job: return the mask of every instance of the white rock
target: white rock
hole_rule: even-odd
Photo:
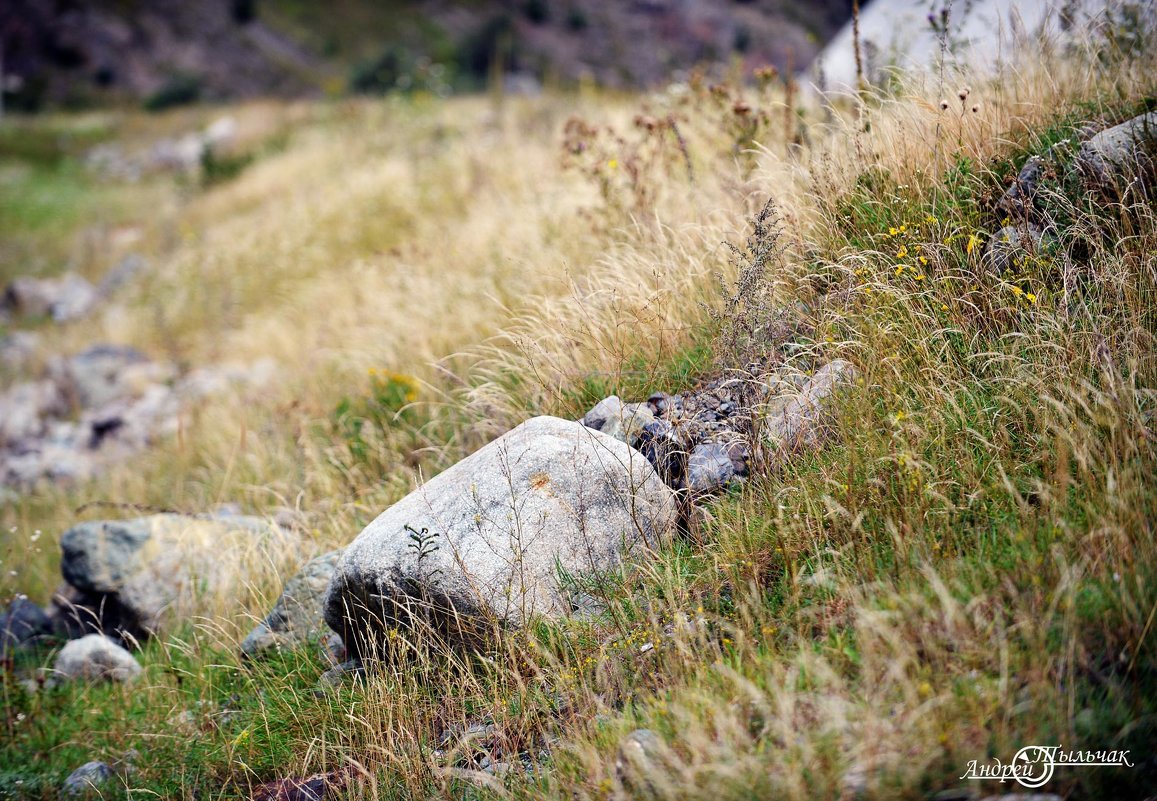
[[[142,672],[141,666],[131,654],[113,640],[101,634],[94,633],[68,642],[57,655],[53,670],[58,679],[108,680],[125,682],[131,680]]]
[[[839,387],[852,381],[855,376],[855,369],[850,363],[843,360],[834,360],[817,371],[798,392],[777,398],[765,407],[762,418],[765,428],[765,436],[779,461],[796,450],[818,446],[822,439],[823,423],[830,397]]]
[[[623,443],[574,422],[540,416],[526,422],[434,478],[381,514],[348,546],[334,574],[326,600],[326,620],[356,655],[365,655],[391,626],[429,625],[452,641],[470,642],[485,638],[496,625],[521,625],[533,615],[569,615],[572,607],[563,575],[596,574],[615,570],[628,552],[641,547],[658,547],[670,534],[676,519],[675,499],[644,456]]]

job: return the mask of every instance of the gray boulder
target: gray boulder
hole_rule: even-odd
[[[714,442],[705,442],[696,446],[692,451],[687,462],[687,488],[696,494],[706,494],[722,489],[737,476],[731,452],[725,444]]]
[[[81,680],[94,681],[103,680],[123,682],[132,680],[142,672],[142,668],[130,653],[109,637],[94,633],[68,642],[57,655],[53,668],[53,672],[57,680]]]
[[[172,620],[207,614],[214,606],[214,599],[240,588],[245,580],[241,566],[246,553],[258,548],[284,551],[287,537],[280,529],[260,519],[243,517],[201,518],[165,514],[131,520],[85,522],[71,528],[61,537],[61,572],[66,582],[76,591],[58,615],[73,633],[94,630],[118,632],[140,639],[163,630]]]
[[[1157,110],[1136,117],[1099,133],[1082,144],[1077,155],[1077,163],[1085,175],[1098,182],[1113,183],[1119,178],[1128,178],[1153,172],[1157,157]]]
[[[90,282],[75,273],[67,273],[59,278],[40,279],[29,277],[16,278],[7,286],[0,300],[0,307],[12,315],[28,317],[45,317],[50,315],[59,323],[82,317],[90,311],[97,301],[97,292]]]
[[[391,627],[425,629],[458,645],[483,642],[496,626],[519,626],[535,615],[566,615],[572,610],[565,576],[613,572],[626,554],[639,547],[658,547],[669,535],[677,518],[674,498],[645,457],[623,443],[580,424],[550,417],[539,417],[527,421],[434,478],[381,514],[348,546],[334,574],[325,603],[325,619],[357,657],[369,655]]]
[[[104,784],[114,777],[114,772],[112,767],[102,761],[91,761],[74,770],[65,780],[62,786],[63,794],[71,796],[78,796],[97,791]]]
[[[146,354],[130,346],[103,344],[94,346],[74,356],[54,362],[50,370],[64,393],[72,399],[79,408],[96,409],[114,401],[137,395],[146,387],[166,381],[172,377],[172,367],[152,362]]]
[[[855,377],[855,369],[848,361],[835,360],[819,369],[795,394],[787,394],[773,399],[764,409],[763,422],[765,429],[765,438],[772,451],[771,462],[773,466],[798,450],[817,447],[822,443],[826,413],[831,397],[838,388],[851,382]],[[792,382],[784,382],[788,387]]]
[[[251,631],[240,646],[242,654],[248,657],[254,657],[271,650],[294,647],[327,630],[323,612],[323,600],[336,566],[342,554],[342,550],[335,550],[313,559],[286,583],[283,591],[266,618]]]

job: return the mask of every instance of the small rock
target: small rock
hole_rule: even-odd
[[[676,766],[671,751],[657,734],[648,729],[638,729],[626,736],[619,746],[615,764],[616,774],[625,787],[637,793],[665,797],[665,792],[679,786],[679,777],[674,775]]]
[[[91,761],[74,770],[65,780],[62,786],[62,791],[67,795],[76,796],[99,790],[100,786],[112,779],[114,775],[113,769],[106,763],[99,761]]]
[[[174,392],[181,401],[197,401],[210,396],[247,387],[258,387],[268,384],[277,373],[277,363],[271,359],[261,359],[249,364],[232,362],[194,369],[174,384]]]
[[[692,451],[688,460],[687,471],[687,487],[696,494],[710,493],[724,488],[735,476],[734,464],[727,446],[713,442],[698,444]]]
[[[686,451],[674,426],[665,419],[659,419],[644,428],[637,441],[637,447],[649,461],[667,485],[675,490],[682,487],[685,473]]]
[[[348,781],[349,775],[347,771],[338,770],[323,774],[317,774],[304,778],[293,778],[274,781],[261,785],[255,789],[251,797],[252,801],[323,801],[336,798]]]
[[[653,414],[657,417],[664,417],[670,412],[674,410],[675,404],[674,405],[675,398],[663,392],[656,392],[649,397],[646,402]]]
[[[283,591],[267,617],[252,630],[239,647],[245,657],[255,657],[267,651],[293,647],[327,630],[323,614],[323,600],[335,568],[343,552],[339,549],[325,554],[310,561],[295,575],[287,581]]]
[[[238,124],[233,116],[224,116],[215,120],[204,129],[203,138],[206,144],[216,147],[228,145],[235,136],[238,128]]]
[[[157,383],[170,377],[171,371],[153,364],[147,355],[132,347],[106,344],[93,346],[70,358],[52,363],[50,370],[66,395],[74,399],[77,405],[86,409],[96,408],[134,394],[146,384]]]
[[[868,790],[868,770],[863,762],[854,762],[842,775],[840,783],[844,797],[859,798],[865,795]]]
[[[68,406],[54,382],[44,380],[18,383],[0,395],[0,446],[19,444],[26,440],[42,436],[46,429],[45,418],[66,413]]]
[[[1036,219],[1036,199],[1045,171],[1046,159],[1040,156],[1034,156],[1027,160],[1014,181],[997,204],[997,214],[1002,218],[1006,217],[1016,221],[1031,221]]]
[[[602,433],[633,447],[638,444],[641,435],[645,427],[655,422],[654,415],[646,404],[636,403],[622,406],[621,414],[617,416],[613,415],[607,418],[600,429]]]
[[[715,521],[714,515],[707,507],[697,504],[693,504],[688,514],[687,521],[690,533],[695,540],[701,540],[701,533]]]
[[[123,682],[132,680],[142,672],[142,668],[130,653],[110,638],[100,634],[91,634],[66,644],[59,653],[54,664],[53,671],[56,677],[69,680],[82,679],[91,681],[106,680]]]
[[[817,447],[822,440],[824,413],[830,397],[838,388],[851,382],[855,375],[855,369],[848,361],[835,360],[818,370],[796,395],[778,398],[767,406],[765,412],[766,438],[775,452],[775,458],[783,459],[801,447]]]
[[[611,395],[598,403],[582,418],[582,424],[586,427],[601,431],[609,419],[622,417],[624,404],[618,396]]]
[[[0,453],[0,484],[19,487],[31,487],[43,478],[58,483],[83,480],[91,476],[94,470],[94,462],[90,455],[80,450],[74,445],[40,441],[17,453]]]
[[[325,639],[323,644],[324,648],[324,655],[331,665],[337,665],[343,663],[349,659],[348,651],[340,635],[331,632]]]
[[[129,520],[90,521],[78,524],[64,533],[60,540],[62,577],[77,592],[69,601],[74,611],[62,616],[87,630],[123,632],[141,640],[185,616],[207,614],[215,594],[230,592],[243,577],[240,565],[253,548],[268,548],[271,552],[287,545],[287,533],[259,518],[241,517],[209,519],[163,514]]]
[[[749,470],[750,450],[745,440],[737,438],[726,443],[726,447],[736,476],[747,476]]]
[[[319,678],[319,688],[337,688],[349,680],[360,678],[366,674],[365,668],[359,659],[350,659],[323,672]]]
[[[140,255],[130,254],[122,259],[103,276],[98,286],[98,291],[101,296],[106,297],[110,296],[129,284],[147,269],[147,262]]]
[[[183,711],[169,717],[166,721],[166,725],[169,729],[182,734],[196,734],[199,730],[197,715],[191,710],[181,710]]]

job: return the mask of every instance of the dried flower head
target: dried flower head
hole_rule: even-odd
[[[943,110],[947,110],[949,107],[949,102],[946,100],[941,100],[940,104],[940,108],[943,112]]]

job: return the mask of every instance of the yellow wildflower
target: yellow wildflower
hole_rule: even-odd
[[[1026,299],[1031,303],[1035,303],[1037,299],[1036,295],[1030,292],[1025,294]]]
[[[971,254],[975,247],[980,241],[976,235],[972,233],[969,237],[966,247],[966,253]]]

